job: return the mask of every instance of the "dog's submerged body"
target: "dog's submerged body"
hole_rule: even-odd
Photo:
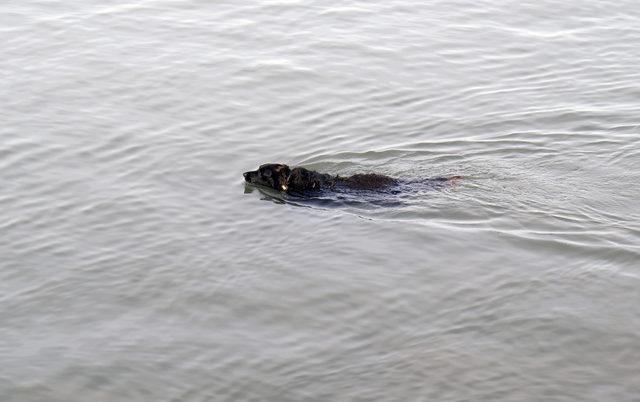
[[[410,182],[375,173],[356,174],[348,177],[334,176],[328,174],[320,173],[300,167],[291,168],[284,164],[264,164],[254,171],[245,172],[243,175],[247,183],[263,186],[279,191],[294,195],[302,196],[325,190],[340,192],[351,190],[369,191],[389,193],[397,193],[402,185]],[[439,177],[427,180],[432,183],[443,182],[459,178],[459,176],[448,178]]]

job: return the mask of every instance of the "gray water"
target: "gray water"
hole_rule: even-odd
[[[634,1],[336,1],[332,0],[216,1],[141,0],[134,2],[85,0],[60,1],[30,0],[0,4],[0,399],[6,401],[640,401],[640,4]],[[371,171],[411,180],[453,174],[466,177],[455,185],[411,192],[394,205],[285,203],[244,185],[241,173],[267,162],[282,162],[340,175]]]

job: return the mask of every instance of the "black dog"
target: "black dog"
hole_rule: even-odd
[[[315,190],[344,188],[362,190],[386,190],[395,187],[400,183],[398,179],[374,173],[358,174],[347,177],[334,176],[313,171],[300,167],[291,168],[284,164],[264,164],[254,171],[250,171],[243,174],[246,182],[267,187],[292,194],[302,194]],[[442,178],[430,179],[434,181],[446,181],[460,177],[455,176],[451,178]]]

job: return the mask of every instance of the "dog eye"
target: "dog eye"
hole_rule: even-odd
[[[261,170],[261,174],[265,177],[271,177],[271,171],[268,169],[263,169],[265,170]]]

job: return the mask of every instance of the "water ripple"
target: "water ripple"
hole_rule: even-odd
[[[640,8],[634,2],[512,3],[458,1],[423,4],[402,0],[380,3],[302,0],[190,2],[159,0],[102,2],[92,0],[64,2],[23,1],[3,4],[0,128],[0,304],[1,336],[0,400],[345,400],[531,400],[547,394],[566,400],[630,400],[638,395],[638,300],[640,124],[637,117]],[[241,173],[266,162],[283,162],[341,175],[372,171],[410,180],[449,175],[464,176],[453,185],[404,187],[402,193],[369,198],[356,194],[302,200],[245,188]]]

